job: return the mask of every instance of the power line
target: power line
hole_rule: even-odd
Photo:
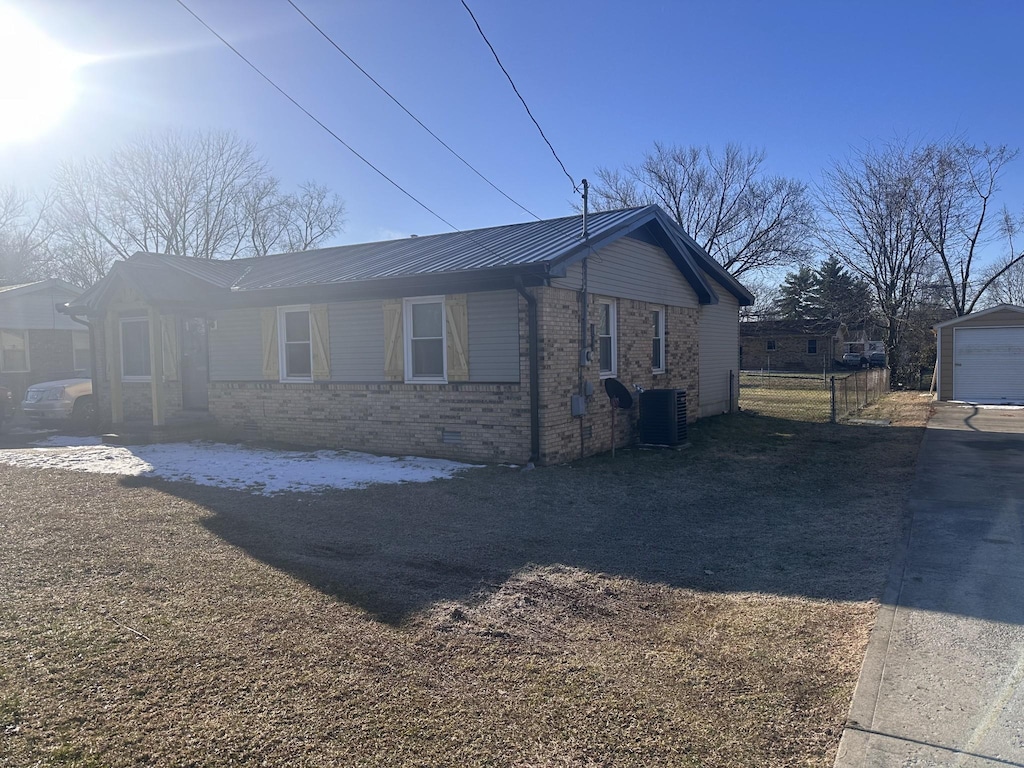
[[[300,16],[301,16],[342,55],[368,79],[432,137],[453,155],[496,191],[512,203],[531,216],[539,221],[543,220],[530,210],[507,194],[436,134],[408,109],[391,93],[361,66],[344,50],[292,0],[286,0]]]
[[[461,230],[408,191],[391,178],[346,142],[324,123],[314,115],[255,65],[197,14],[182,0],[175,0],[177,3],[264,80],[344,147],[383,178],[405,195],[454,231],[469,238],[489,252],[489,248],[473,239],[471,235]]]
[[[460,1],[472,19],[479,33],[490,50],[499,67],[505,75],[515,93],[523,105],[527,113],[564,173],[573,185],[574,191],[579,192],[578,186],[560,158],[527,104],[509,73],[501,61],[496,51],[484,32],[480,24],[465,0]]]

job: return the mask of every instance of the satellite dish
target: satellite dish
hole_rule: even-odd
[[[630,409],[633,404],[633,398],[627,387],[615,378],[608,378],[604,380],[605,390],[611,400],[621,409]]]

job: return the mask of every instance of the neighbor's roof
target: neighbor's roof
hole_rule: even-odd
[[[76,295],[81,294],[84,290],[72,284],[56,278],[26,283],[0,286],[0,293],[5,299],[17,295],[21,295],[51,289],[57,289],[72,293]]]
[[[656,205],[590,214],[588,218],[588,240],[581,238],[582,216],[576,216],[473,230],[226,261],[204,260],[143,252],[117,265],[111,274],[129,269],[146,295],[155,300],[198,290],[202,294],[227,290],[236,295],[260,291],[336,286],[378,281],[492,273],[518,273],[558,277],[568,265],[620,237],[630,235],[648,238],[663,247],[705,303],[715,303],[718,296],[703,275],[707,274],[744,304],[752,304],[753,297]],[[103,297],[104,280],[73,303],[77,306],[94,306]],[[167,281],[168,268],[178,276]]]

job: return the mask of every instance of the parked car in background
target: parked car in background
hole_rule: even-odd
[[[0,429],[2,429],[5,422],[9,421],[13,415],[15,406],[12,391],[6,388],[0,386]]]
[[[870,367],[886,367],[887,362],[886,357],[886,353],[883,351],[874,351],[870,353],[868,358]]]
[[[859,352],[847,352],[842,355],[842,362],[844,366],[856,368],[860,368],[867,367],[869,360]]]
[[[75,377],[35,384],[28,388],[20,407],[25,415],[38,422],[61,421],[72,420],[83,423],[91,422],[95,416],[96,410],[91,378]]]

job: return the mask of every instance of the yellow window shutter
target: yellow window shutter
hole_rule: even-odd
[[[447,325],[447,379],[449,381],[469,381],[468,318],[467,299],[465,293],[445,296],[445,310]]]
[[[404,354],[402,320],[402,300],[396,299],[383,301],[385,340],[385,379],[392,381],[404,381]]]
[[[280,380],[280,360],[278,346],[277,308],[261,308],[261,324],[263,351],[263,379]]]
[[[310,306],[310,323],[312,350],[312,376],[314,380],[329,380],[331,376],[328,304]]]
[[[178,345],[177,318],[173,316],[161,316],[164,379],[172,381],[179,379],[178,362],[179,358]]]

